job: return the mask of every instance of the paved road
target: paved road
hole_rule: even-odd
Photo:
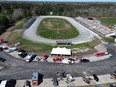
[[[25,38],[30,39],[28,40],[33,40],[35,42],[48,43],[52,44],[50,43],[54,44],[57,43],[55,42],[59,40],[53,40],[52,38],[52,40],[38,36],[36,33],[37,28],[42,20],[45,18],[62,18],[67,20],[68,21],[79,31],[80,35],[77,37],[71,39],[63,40],[66,41],[70,41],[74,44],[86,42],[93,40],[93,39],[95,35],[95,34],[88,29],[82,25],[78,23],[78,22],[73,19],[69,17],[61,16],[39,16],[36,20],[29,28],[24,31],[23,36]]]
[[[2,63],[0,61],[0,65],[7,67],[5,68],[4,69],[0,71],[0,79],[12,79],[10,78],[15,79],[30,79],[33,72],[38,72],[43,74],[45,78],[49,78],[53,76],[56,72],[63,71],[65,71],[67,73],[73,74],[72,75],[77,77],[78,76],[83,76],[82,73],[82,72],[86,70],[90,70],[94,71],[93,73],[99,74],[99,75],[103,74],[107,74],[115,70],[116,70],[116,56],[115,58],[116,54],[114,48],[112,48],[112,45],[107,45],[108,49],[108,50],[113,56],[110,58],[105,60],[99,61],[88,63],[80,63],[72,65],[63,65],[63,67],[61,67],[61,64],[57,63],[51,63],[39,62],[35,62],[27,63],[26,61],[19,59],[17,59],[11,56],[9,56],[9,54],[2,52],[0,52],[0,57],[6,58],[6,61]],[[91,73],[90,71],[90,75],[92,75],[92,71]]]

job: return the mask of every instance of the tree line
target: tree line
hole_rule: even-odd
[[[4,25],[7,26],[9,24],[15,23],[18,20],[22,18],[29,18],[33,16],[48,15],[50,15],[50,12],[54,13],[51,15],[59,15],[73,17],[81,16],[86,17],[116,17],[116,4],[107,3],[103,4],[105,3],[99,4],[101,3],[97,4],[93,4],[92,2],[92,4],[86,3],[88,4],[82,3],[81,4],[75,3],[67,3],[69,4],[61,3],[63,4],[55,3],[34,3],[18,2],[0,2],[0,26]],[[5,16],[5,20],[4,18]],[[4,22],[5,21],[7,22]]]

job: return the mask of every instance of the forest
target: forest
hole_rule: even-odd
[[[31,18],[32,16],[49,15],[50,15],[51,12],[53,13],[51,15],[57,15],[73,17],[81,16],[86,17],[116,17],[116,4],[110,3],[81,3],[82,4],[76,3],[40,3],[18,2],[0,2],[0,28],[3,28],[5,25],[5,27],[9,25],[10,24],[12,24],[19,20],[23,18]]]

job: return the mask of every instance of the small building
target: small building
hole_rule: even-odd
[[[32,86],[38,86],[43,80],[43,75],[37,72],[34,72],[32,75]]]
[[[32,75],[32,85],[34,86],[38,86],[39,84],[38,77],[38,73],[34,72]]]
[[[62,55],[71,56],[71,49],[68,49],[64,47],[65,48],[56,47],[58,48],[53,48],[51,52],[52,55]]]

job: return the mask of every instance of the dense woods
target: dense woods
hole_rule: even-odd
[[[65,3],[67,4],[62,3],[58,4],[60,3],[31,3],[27,2],[29,3],[23,2],[0,2],[0,14],[2,17],[0,17],[0,24],[3,20],[1,19],[4,15],[5,19],[3,19],[7,21],[8,23],[7,24],[10,23],[16,22],[18,20],[22,18],[29,18],[33,16],[46,15],[50,15],[50,12],[53,12],[52,16],[53,15],[60,15],[74,17],[80,16],[89,17],[116,17],[116,4],[110,3],[109,4],[107,3],[96,4],[90,3],[80,3],[82,4],[76,3]],[[4,25],[4,22],[1,24]],[[8,20],[6,20],[6,19],[8,19]],[[10,21],[9,22],[8,21],[9,20]]]

